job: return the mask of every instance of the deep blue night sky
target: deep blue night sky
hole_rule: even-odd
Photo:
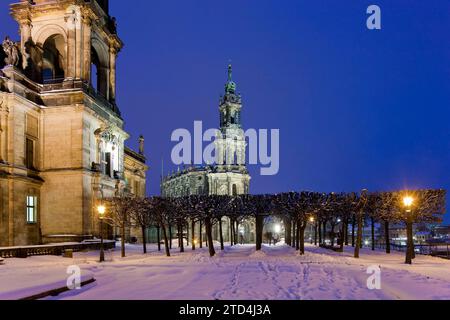
[[[207,128],[218,126],[218,100],[226,80],[227,63],[232,60],[235,80],[244,99],[243,120],[245,128],[279,128],[281,136],[280,171],[276,177],[260,177],[258,167],[252,167],[251,193],[263,193],[305,189],[321,191],[358,191],[363,187],[373,190],[408,188],[450,188],[450,4],[448,0],[421,1],[399,0],[347,1],[313,0],[303,1],[231,0],[225,1],[191,0],[111,1],[111,15],[117,17],[120,36],[125,44],[118,61],[118,101],[126,122],[126,129],[133,135],[128,144],[136,149],[138,134],[145,134],[149,166],[148,194],[158,193],[162,157],[168,170],[171,150],[170,134],[176,128],[192,129],[194,120],[203,120]],[[366,27],[366,9],[371,4],[380,5],[382,12],[382,31],[369,31]],[[9,34],[18,40],[16,23],[8,16],[7,1],[2,1],[0,16],[2,34]]]

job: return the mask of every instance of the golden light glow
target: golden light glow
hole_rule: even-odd
[[[315,220],[314,217],[310,217],[309,221],[312,222],[316,221]]]
[[[101,205],[100,204],[97,208],[97,210],[100,216],[103,217],[106,211],[106,210],[105,206]]]
[[[198,243],[198,241],[196,239],[193,241],[194,245],[197,245]]]
[[[413,205],[414,200],[413,198],[409,196],[405,196],[403,199],[403,204],[407,207],[409,208],[410,207]]]

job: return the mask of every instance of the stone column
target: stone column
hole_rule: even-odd
[[[111,47],[110,48],[109,52],[110,56],[110,62],[109,83],[109,89],[110,87],[109,94],[109,98],[111,101],[115,101],[116,95],[116,67],[117,51],[115,48]]]
[[[87,83],[91,83],[91,40],[92,20],[88,17],[84,17],[83,32],[83,55],[82,59],[83,63],[83,70],[82,79],[86,81]]]
[[[74,14],[75,18],[74,22],[75,46],[75,78],[80,80],[83,76],[84,62],[84,33],[83,22],[78,14]]]
[[[75,13],[65,17],[67,25],[67,69],[65,75],[66,79],[74,79],[76,76],[76,17]]]

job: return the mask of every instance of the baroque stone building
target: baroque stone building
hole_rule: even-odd
[[[96,208],[105,198],[125,193],[133,193],[141,196],[145,195],[145,179],[147,168],[143,151],[143,138],[140,139],[140,151],[135,152],[125,147],[125,142],[129,137],[116,102],[116,58],[123,45],[117,34],[115,19],[109,15],[108,0],[23,0],[11,6],[11,14],[20,26],[20,42],[14,42],[7,37],[0,51],[0,246],[24,245],[66,241],[78,241],[98,235],[98,217]]]
[[[214,165],[198,166],[192,166],[179,171],[163,178],[161,185],[162,196],[167,197],[177,197],[193,195],[232,195],[249,194],[250,178],[246,165],[246,148],[247,146],[241,120],[242,106],[242,100],[241,95],[236,92],[236,84],[232,79],[232,68],[230,64],[228,68],[228,80],[225,85],[225,93],[220,99],[219,105],[220,127],[215,138],[216,161]],[[240,233],[245,237],[245,241],[254,241],[254,227],[250,221],[241,225]],[[223,226],[225,230],[229,227],[229,220],[224,218],[223,222]],[[213,237],[218,240],[219,234],[217,228],[213,229]],[[225,241],[229,241],[229,234],[225,233]]]

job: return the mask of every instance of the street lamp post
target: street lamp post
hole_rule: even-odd
[[[403,199],[403,203],[406,209],[407,219],[407,245],[406,260],[406,264],[412,264],[412,260],[414,255],[414,251],[413,230],[413,225],[412,208],[414,201],[414,199],[410,196],[405,196]]]
[[[105,260],[104,253],[104,249],[103,230],[103,221],[106,210],[105,206],[101,205],[100,204],[97,208],[99,214],[100,224],[100,237],[101,241],[100,246],[100,262],[104,262]]]

